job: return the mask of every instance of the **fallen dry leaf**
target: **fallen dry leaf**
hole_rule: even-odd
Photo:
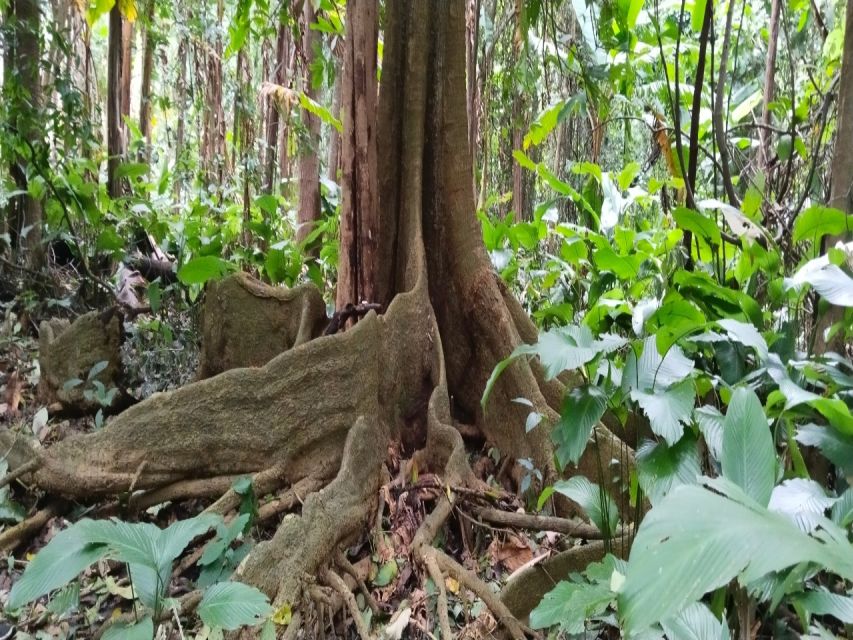
[[[526,542],[519,536],[515,534],[509,534],[504,541],[497,538],[493,540],[488,549],[493,564],[501,564],[509,571],[513,571],[530,561],[533,557],[532,551]]]

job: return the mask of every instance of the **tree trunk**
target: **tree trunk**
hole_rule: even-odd
[[[507,368],[495,384],[487,406],[481,407],[482,392],[496,364],[520,344],[538,338],[534,325],[491,268],[474,211],[465,88],[465,1],[423,2],[386,1],[385,50],[376,129],[380,268],[373,286],[391,300],[380,316],[372,311],[349,330],[303,342],[260,367],[232,369],[169,393],[157,394],[117,416],[98,433],[67,438],[42,452],[2,431],[0,441],[12,471],[35,457],[39,466],[21,478],[47,490],[88,499],[133,488],[151,499],[186,496],[184,479],[203,479],[191,485],[194,495],[220,493],[235,474],[254,473],[254,493],[259,496],[287,483],[313,488],[298,514],[285,518],[273,538],[254,547],[238,577],[270,594],[276,607],[290,605],[297,630],[309,617],[311,602],[305,576],[328,576],[331,560],[372,529],[389,446],[401,451],[422,476],[435,473],[442,491],[406,549],[426,579],[459,566],[431,543],[453,511],[455,487],[484,489],[468,465],[461,431],[477,431],[511,460],[529,459],[549,482],[557,476],[550,436],[566,386],[559,379],[546,380],[539,362],[520,359]],[[632,452],[601,426],[576,470],[618,492],[617,478],[629,478]],[[524,638],[523,629],[503,603],[492,598],[488,606],[514,639]],[[345,158],[354,158],[366,131],[358,117],[369,110],[356,106],[352,137],[345,137]],[[352,209],[371,178],[356,168],[345,172]],[[543,425],[527,433],[524,426],[530,408],[513,401],[524,397],[544,416]],[[370,9],[359,2],[350,5],[353,23]],[[233,495],[227,493],[215,508],[233,508]],[[369,66],[370,55],[363,50],[353,59]],[[352,83],[354,97],[371,81],[366,73],[363,86]],[[262,297],[270,296],[260,283],[253,286]],[[238,315],[233,330],[242,330]]]
[[[775,97],[775,76],[780,14],[781,0],[772,0],[770,20],[768,34],[768,50],[765,68],[762,112],[760,124],[765,126],[759,127],[759,168],[763,171],[767,170],[772,156],[770,149],[772,134],[766,127],[771,124],[770,105]]]
[[[13,148],[4,149],[3,155],[10,163],[10,173],[19,190],[26,191],[30,174],[37,170],[38,163],[45,163],[43,131],[39,123],[42,104],[42,93],[40,75],[40,40],[41,20],[38,0],[11,0],[7,7],[7,18],[12,27],[4,61],[4,99],[8,101],[5,110],[17,136],[24,144],[25,151],[21,152]],[[39,269],[44,263],[44,252],[42,246],[42,206],[39,200],[25,194],[10,199],[6,217],[6,225],[12,231],[14,248],[19,259],[33,269]]]
[[[314,223],[320,219],[321,206],[319,180],[320,164],[319,157],[320,121],[317,116],[303,109],[302,116],[306,131],[305,139],[299,146],[299,191],[297,242],[304,242],[314,228]],[[309,28],[316,20],[316,13],[310,0],[303,3],[302,28],[303,78],[305,94],[313,99],[317,97],[312,85],[310,68],[315,58],[315,47],[319,46],[320,39],[318,32]]]
[[[266,150],[264,183],[266,193],[275,194],[276,170],[280,121],[280,114],[273,98],[267,98],[267,105]],[[288,63],[289,45],[289,28],[287,24],[286,17],[281,15],[276,42],[274,66],[272,72],[272,78],[274,83],[280,86],[285,86]]]
[[[339,178],[338,174],[341,167],[341,134],[333,127],[330,132],[327,161],[326,175],[329,180],[337,182]],[[337,72],[333,89],[332,113],[336,118],[341,118],[341,113],[343,93],[343,72],[341,60],[339,58],[336,64]]]
[[[347,37],[344,50],[343,93],[343,136],[347,142],[342,155],[342,189],[341,242],[336,299],[337,309],[344,309],[347,304],[390,302],[390,289],[378,289],[379,247],[383,230],[379,224],[377,181],[376,128],[377,96],[376,79],[377,57],[378,9],[376,0],[364,0],[351,6],[347,14]]]
[[[837,131],[835,148],[832,165],[830,206],[853,214],[853,146],[850,142],[853,138],[853,0],[848,0],[846,10],[845,40],[842,56],[837,117]],[[815,337],[814,352],[820,354],[829,351],[837,352],[848,357],[853,357],[850,351],[850,343],[844,329],[838,330],[829,339],[827,333],[831,327],[844,319],[844,308],[831,305],[824,315],[818,320]],[[849,242],[853,236],[853,230],[848,229],[846,233],[836,236],[827,236],[823,238],[824,250],[833,247],[839,242]]]
[[[143,162],[149,162],[151,150],[151,88],[155,42],[155,38],[153,33],[155,12],[155,0],[148,0],[146,10],[146,16],[142,31],[143,65],[141,82],[139,111],[140,131],[144,140],[144,150],[141,155]]]
[[[123,20],[117,2],[110,11],[109,16],[108,61],[107,86],[107,136],[108,158],[108,192],[111,198],[119,198],[122,194],[122,186],[116,172],[122,160],[125,150],[122,131],[122,83]]]

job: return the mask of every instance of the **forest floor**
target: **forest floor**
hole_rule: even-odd
[[[382,487],[375,523],[370,533],[346,551],[364,590],[355,589],[359,608],[375,628],[386,628],[385,637],[435,637],[437,625],[437,588],[413,563],[410,547],[416,531],[445,489],[437,478],[413,470],[397,449],[387,452],[388,482]],[[476,475],[494,490],[462,496],[437,545],[498,592],[512,575],[580,541],[549,531],[525,531],[512,525],[489,523],[482,518],[483,508],[524,514],[531,506],[518,497],[517,479],[508,477],[510,467],[495,448],[475,440],[469,442],[469,462]],[[19,522],[32,523],[31,531],[0,551],[8,556],[0,568],[0,610],[27,564],[59,531],[83,517],[115,517],[126,521],[149,522],[161,527],[200,514],[214,499],[196,499],[158,504],[139,512],[128,508],[129,495],[115,501],[89,504],[54,501],[17,481],[0,490],[0,538]],[[25,328],[36,323],[8,314],[0,329],[0,429],[17,431],[33,437],[45,447],[71,435],[109,427],[109,419],[97,413],[69,416],[43,405],[38,391],[39,373],[38,343]],[[125,565],[101,560],[67,588],[26,608],[16,622],[17,638],[95,638],[107,619],[134,611],[135,596]],[[130,390],[137,399],[180,385],[193,378],[198,359],[191,318],[180,316],[170,318],[170,325],[182,327],[167,344],[151,328],[162,329],[143,317],[125,323],[126,340],[122,355]],[[498,625],[483,601],[450,576],[445,583],[451,623],[459,638],[493,638]],[[232,543],[232,563],[217,576],[222,580],[256,543],[272,537],[283,512],[267,508],[275,517],[258,518],[275,495],[251,503],[252,526]],[[195,540],[175,563],[168,595],[177,598],[189,592],[201,581],[212,579],[199,561],[210,535]],[[350,637],[354,630],[345,608],[318,616],[317,637]],[[204,639],[213,635],[193,615],[182,621],[182,630],[170,622],[163,637]]]

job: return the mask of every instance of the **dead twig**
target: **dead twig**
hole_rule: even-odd
[[[333,571],[327,568],[323,573],[323,580],[330,586],[341,596],[349,611],[354,623],[359,637],[369,639],[373,638],[367,625],[364,621],[359,610],[354,596],[342,578]]]

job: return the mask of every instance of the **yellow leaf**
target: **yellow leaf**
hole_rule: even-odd
[[[445,585],[447,590],[456,595],[459,591],[460,586],[458,581],[451,577],[445,577]]]
[[[292,617],[292,609],[289,603],[284,603],[273,615],[271,619],[276,625],[285,626],[290,624]]]
[[[136,4],[135,0],[119,0],[119,9],[123,16],[130,22],[135,21],[138,15]]]
[[[121,617],[123,614],[121,608],[117,607],[112,611],[111,617],[112,619],[116,619]]]
[[[411,480],[413,484],[417,483],[419,474],[417,462],[413,460],[412,463],[412,475]]]

